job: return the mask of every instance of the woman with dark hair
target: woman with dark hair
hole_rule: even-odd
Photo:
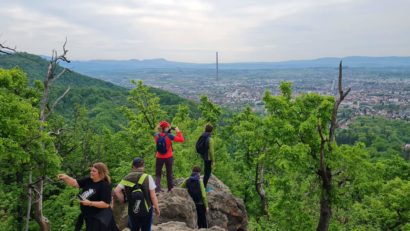
[[[80,200],[81,207],[81,217],[86,221],[86,231],[103,231],[118,230],[115,223],[110,207],[111,199],[112,199],[109,172],[107,167],[103,162],[99,162],[92,165],[90,169],[90,176],[77,180],[65,174],[58,174],[58,178],[62,180],[67,184],[73,187],[79,188],[83,191],[77,196]]]

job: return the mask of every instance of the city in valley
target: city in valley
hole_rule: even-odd
[[[209,68],[143,68],[130,71],[115,71],[111,72],[97,71],[84,71],[92,76],[129,88],[133,87],[130,80],[142,80],[144,84],[178,94],[183,97],[197,101],[201,95],[206,95],[215,103],[236,110],[249,106],[258,111],[263,110],[263,95],[267,90],[274,94],[279,94],[279,86],[282,81],[292,82],[294,94],[314,92],[323,95],[336,95],[337,89],[338,67],[334,68],[288,68],[266,69],[221,69],[216,73],[215,69]],[[339,115],[345,126],[353,118],[359,115],[378,115],[388,118],[395,119],[410,120],[410,68],[406,67],[367,68],[355,67],[343,67],[343,82],[344,88],[351,88],[350,92],[343,103]]]

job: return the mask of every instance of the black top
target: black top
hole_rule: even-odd
[[[111,188],[109,183],[105,181],[93,182],[91,178],[89,177],[88,177],[78,180],[77,181],[79,186],[82,190],[80,195],[85,199],[87,199],[91,201],[103,201],[110,205],[111,201]],[[85,206],[81,205],[81,210],[83,215],[86,217],[92,216],[96,214],[100,211],[102,210],[102,209],[94,207],[95,206]]]

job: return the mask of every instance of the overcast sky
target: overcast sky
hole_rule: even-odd
[[[68,57],[75,60],[100,59],[141,59],[164,58],[168,60],[203,63],[210,63],[215,61],[215,52],[219,51],[220,62],[269,61],[277,61],[326,57],[339,57],[355,55],[380,56],[410,56],[410,0],[206,0],[70,0],[32,0],[20,1],[0,0],[0,42],[12,47],[16,46],[18,50],[37,54],[50,55],[53,48],[60,49],[67,36]]]

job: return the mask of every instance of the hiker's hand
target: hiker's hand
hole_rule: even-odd
[[[80,201],[80,204],[86,206],[91,206],[92,205],[92,201],[86,200],[82,200],[84,201]]]
[[[67,179],[69,176],[65,174],[59,174],[57,175],[58,179],[63,180]]]
[[[175,127],[175,131],[177,132],[181,132],[180,131],[178,127]]]
[[[206,208],[206,213],[209,213],[209,207]]]
[[[155,214],[159,217],[160,216],[160,212],[159,208],[154,207]]]

